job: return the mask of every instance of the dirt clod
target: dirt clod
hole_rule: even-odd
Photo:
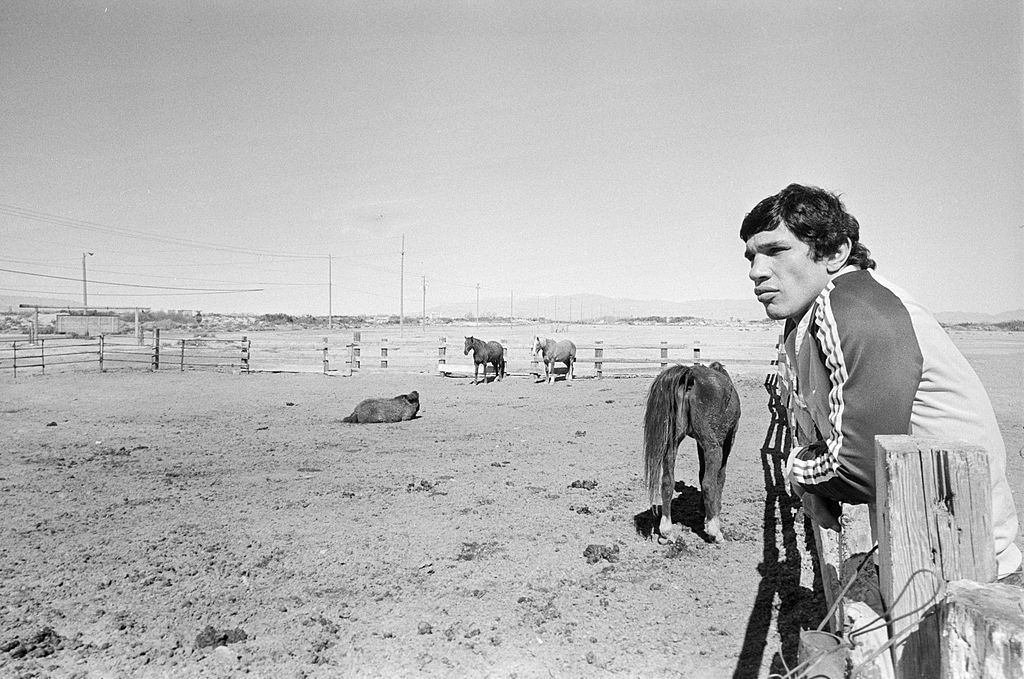
[[[212,647],[221,646],[246,640],[248,637],[247,633],[241,628],[218,631],[212,625],[208,625],[197,635],[194,646],[198,649],[206,647]]]

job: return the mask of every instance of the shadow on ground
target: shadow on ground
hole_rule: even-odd
[[[763,559],[758,569],[761,577],[753,608],[750,613],[739,659],[733,675],[735,679],[757,679],[767,644],[776,596],[779,600],[776,628],[780,637],[781,652],[774,655],[769,673],[783,675],[796,664],[800,630],[816,628],[826,613],[816,549],[809,519],[803,518],[804,551],[814,564],[813,590],[800,585],[802,556],[796,526],[800,501],[788,492],[784,475],[784,464],[793,443],[778,392],[777,376],[769,375],[765,381],[771,418],[761,451],[762,468],[764,473],[765,494],[763,534]],[[779,547],[781,536],[782,552]]]

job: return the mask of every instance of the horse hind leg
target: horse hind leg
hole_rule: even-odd
[[[723,450],[721,445],[716,442],[707,441],[703,442],[698,441],[698,452],[701,462],[700,484],[705,516],[705,532],[713,542],[725,541],[720,524],[721,496],[724,479]]]
[[[675,481],[674,472],[678,443],[667,446],[662,462],[661,499],[661,514],[658,531],[661,536],[659,540],[662,544],[675,542],[680,531],[672,525],[672,502],[675,490]]]

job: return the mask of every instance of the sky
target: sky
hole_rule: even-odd
[[[7,2],[0,7],[0,293],[83,302],[83,261],[88,305],[230,312],[336,315],[370,313],[418,314],[422,305],[462,302],[471,313],[477,299],[583,294],[674,301],[751,298],[752,287],[737,230],[755,203],[795,181],[841,193],[882,273],[934,311],[1000,312],[1024,307],[1024,37],[1021,2],[703,2],[697,1],[543,2],[302,2],[282,2]]]

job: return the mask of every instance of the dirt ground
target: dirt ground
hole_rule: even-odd
[[[672,511],[686,526],[682,544],[663,547],[645,537],[647,500],[641,487],[640,426],[649,378],[582,380],[545,385],[522,376],[473,387],[468,379],[384,372],[347,377],[281,374],[78,372],[6,379],[0,387],[0,516],[0,675],[15,677],[536,677],[764,677],[795,663],[797,634],[824,617],[802,514],[782,486],[783,433],[769,415],[764,375],[736,375],[743,412],[725,491],[723,522],[728,541],[718,546],[702,540],[694,445],[686,441],[676,475],[684,481]],[[969,355],[991,394],[1007,441],[1012,486],[1024,489],[1021,368],[1006,369],[1006,351],[978,351]],[[397,424],[351,425],[340,422],[360,399],[415,391],[423,403],[417,419]]]

